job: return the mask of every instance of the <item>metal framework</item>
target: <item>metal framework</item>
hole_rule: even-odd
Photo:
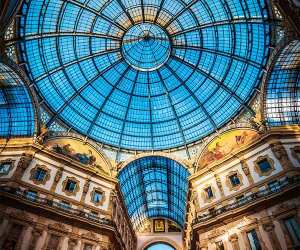
[[[269,73],[266,83],[264,101],[264,114],[269,126],[278,126],[294,124],[300,124],[300,41],[297,40],[292,41],[278,53],[278,57],[274,59],[274,64]]]
[[[22,14],[19,25],[19,37],[20,60],[25,63],[26,69],[39,95],[53,114],[47,126],[58,120],[78,132],[97,141],[117,148],[135,150],[160,150],[184,146],[199,140],[220,128],[242,109],[247,108],[247,103],[258,86],[269,55],[272,27],[266,1],[262,0],[243,1],[237,0],[146,0],[108,0],[104,1],[88,0],[69,0],[65,1],[51,0],[26,0],[22,6]]]
[[[35,131],[35,114],[32,100],[27,88],[24,83],[21,79],[12,68],[0,61],[0,137],[8,138],[18,136],[32,136]]]
[[[134,227],[137,230],[142,227],[145,220],[151,218],[158,218],[160,217],[167,218],[175,222],[182,228],[184,224],[188,187],[188,179],[189,173],[184,167],[175,161],[165,157],[157,156],[150,156],[138,159],[130,163],[124,168],[120,172],[118,176],[121,192],[122,192],[126,207]]]

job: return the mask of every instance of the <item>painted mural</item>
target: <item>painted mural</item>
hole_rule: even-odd
[[[236,129],[238,130],[233,130],[226,132],[215,138],[207,145],[202,154],[199,161],[199,166],[204,167],[215,161],[217,161],[223,158],[232,153],[238,149],[248,144],[259,136],[257,132],[253,130],[247,129]]]
[[[107,164],[103,156],[99,153],[92,147],[88,144],[81,141],[76,140],[69,138],[58,138],[54,139],[46,141],[46,147],[52,151],[70,158],[81,163],[95,168],[108,175],[109,171]]]

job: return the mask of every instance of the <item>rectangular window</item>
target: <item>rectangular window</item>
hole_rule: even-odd
[[[98,213],[94,211],[91,211],[88,215],[89,218],[95,220],[99,219],[98,218]]]
[[[229,177],[231,182],[232,186],[236,186],[240,185],[240,181],[238,176],[236,175],[238,174],[234,174]]]
[[[266,159],[264,159],[262,160],[257,163],[262,173],[268,172],[272,167],[271,166],[268,160]]]
[[[38,181],[43,181],[46,175],[46,170],[43,169],[38,167],[35,172],[34,175],[34,179]]]
[[[213,194],[212,188],[211,187],[207,187],[206,189],[205,187],[205,191],[208,199],[213,198],[214,195]]]
[[[293,243],[295,247],[299,247],[300,249],[300,227],[295,218],[293,217],[291,217],[284,220],[284,224]]]
[[[68,180],[65,187],[65,190],[70,192],[74,192],[76,188],[77,183],[71,180]]]
[[[236,197],[236,202],[240,205],[244,204],[246,201],[245,196],[243,195],[239,195],[241,196]]]
[[[0,164],[0,174],[3,175],[7,175],[9,172],[12,165],[12,163],[10,162],[4,162]]]
[[[103,196],[102,192],[96,191],[94,191],[93,196],[93,201],[96,203],[98,203],[102,201]]]
[[[252,250],[261,250],[261,248],[260,243],[256,232],[254,229],[252,230],[248,232],[247,231],[247,236],[251,249]]]

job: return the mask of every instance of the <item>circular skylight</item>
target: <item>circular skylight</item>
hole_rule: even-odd
[[[100,142],[119,148],[138,150],[158,150],[183,146],[196,141],[210,134],[231,120],[247,104],[259,82],[269,54],[270,32],[269,18],[265,2],[261,0],[244,1],[236,0],[129,0],[64,0],[26,0],[23,5],[20,23],[20,60],[25,63],[27,71],[39,94],[54,115],[47,125],[57,120],[63,122],[72,129]]]

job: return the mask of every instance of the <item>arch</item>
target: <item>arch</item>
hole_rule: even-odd
[[[134,160],[127,165],[119,172],[118,176],[120,188],[130,217],[134,227],[138,232],[146,218],[166,218],[175,222],[183,229],[185,215],[188,186],[188,179],[189,173],[185,167],[176,161],[166,157],[160,156],[147,156]]]
[[[181,250],[182,248],[174,241],[166,237],[155,237],[155,239],[152,239],[145,242],[139,249],[140,250],[147,250],[147,248],[154,244],[159,243],[163,243],[169,245],[177,250]]]
[[[141,158],[151,156],[159,156],[171,159],[179,163],[185,167],[187,169],[190,167],[182,160],[169,153],[159,152],[143,152],[141,153],[140,153],[131,157],[125,161],[119,163],[118,165],[118,169],[120,170],[124,168],[124,167],[128,165],[132,162]]]
[[[274,57],[272,64],[266,78],[264,89],[263,102],[263,117],[267,122],[269,127],[289,125],[296,125],[300,123],[300,57],[300,40],[292,40],[284,43],[284,44]]]
[[[18,71],[10,64],[4,61],[0,61],[0,73],[2,78],[0,82],[0,137],[10,138],[11,137],[31,137],[38,131],[37,112],[34,104],[35,104],[34,98],[30,90],[27,86],[26,81]]]
[[[111,176],[112,165],[110,161],[106,155],[97,144],[90,140],[86,140],[82,139],[80,135],[78,136],[74,134],[66,132],[59,132],[47,135],[44,144],[47,148],[53,151],[57,152],[57,150],[64,148],[68,146],[70,152],[59,152],[66,156],[76,160],[86,165],[90,165],[95,167],[95,169],[99,170],[99,173],[103,173],[109,176]],[[92,158],[92,161],[88,160]],[[83,156],[83,160],[81,159]],[[80,157],[76,156],[82,156]]]

